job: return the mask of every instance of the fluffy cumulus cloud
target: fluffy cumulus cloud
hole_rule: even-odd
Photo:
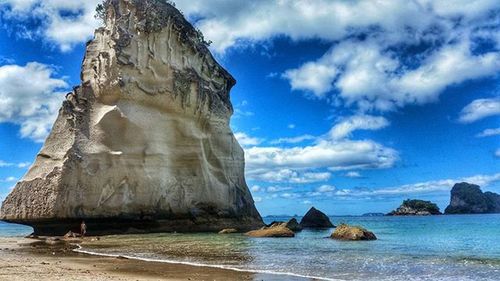
[[[354,105],[364,111],[390,111],[409,104],[423,104],[437,100],[440,94],[446,87],[472,79],[495,75],[500,69],[500,55],[498,51],[474,55],[469,41],[465,40],[448,44],[439,48],[429,49],[427,53],[421,54],[420,62],[403,62],[400,53],[391,50],[391,46],[377,38],[371,38],[362,40],[350,39],[334,46],[330,51],[317,61],[309,62],[298,68],[286,71],[284,77],[288,79],[293,89],[309,91],[319,97],[323,97],[334,88],[338,91],[338,96],[348,105]],[[312,66],[331,70],[338,75],[324,77],[322,85],[317,83],[313,86],[307,81],[312,73],[308,74]],[[414,63],[417,67],[412,68]],[[320,72],[318,76],[324,75]]]
[[[357,140],[351,138],[354,131],[361,130],[378,130],[386,127],[390,124],[385,118],[367,115],[354,115],[339,119],[329,132],[320,136],[305,135],[292,138],[281,138],[277,140],[269,141],[270,145],[263,144],[256,138],[250,137],[245,134],[238,134],[238,139],[242,140],[245,145],[246,174],[249,179],[263,182],[274,183],[283,182],[295,184],[307,184],[319,182],[327,182],[332,176],[331,172],[340,171],[347,171],[346,177],[362,177],[358,172],[351,170],[366,169],[380,169],[393,167],[399,158],[398,151],[369,139]],[[302,144],[306,141],[310,142]]]
[[[345,139],[346,137],[350,137],[352,132],[358,130],[378,130],[385,127],[389,126],[389,121],[383,117],[378,117],[366,115],[358,115],[345,118],[335,125],[330,131],[330,137],[336,140]]]
[[[319,38],[327,42],[332,42],[332,47],[323,57],[284,72],[282,76],[289,81],[292,89],[308,92],[320,98],[329,97],[332,93],[347,104],[366,110],[390,111],[409,104],[422,104],[438,100],[441,92],[449,86],[469,80],[496,75],[500,69],[499,5],[497,0],[458,0],[454,1],[438,0],[393,1],[389,0],[374,1],[368,0],[344,1],[318,0],[307,1],[299,0],[268,1],[264,0],[248,1],[221,0],[208,5],[202,0],[177,0],[177,4],[186,14],[198,18],[196,24],[213,43],[212,49],[221,53],[231,47],[238,47],[269,40],[277,36],[286,36],[294,40],[314,39]],[[493,47],[483,48],[484,41]]]
[[[94,18],[96,5],[103,0],[73,0],[69,1],[63,0],[4,0],[0,2],[0,6],[3,10],[2,15],[2,19],[14,22],[29,23],[35,21],[39,23],[38,27],[31,30],[13,30],[17,35],[26,38],[36,38],[41,37],[46,41],[55,44],[63,51],[70,51],[74,45],[87,41],[92,36],[94,31],[101,23]]]
[[[320,140],[317,144],[301,147],[299,146],[290,148],[272,147],[253,147],[246,149],[246,157],[247,168],[251,171],[257,171],[263,168],[270,169],[274,168],[291,169],[308,169],[328,167],[332,170],[339,170],[363,168],[387,168],[392,166],[399,157],[396,151],[370,140],[350,140],[338,141]]]
[[[20,125],[20,135],[24,138],[29,138],[39,142],[44,140],[48,133],[56,117],[59,108],[64,97],[58,90],[69,87],[65,80],[60,78],[54,78],[55,72],[53,67],[35,62],[31,62],[24,66],[16,65],[5,65],[0,67],[0,122],[8,122]]]
[[[283,72],[283,77],[289,81],[292,89],[308,92],[320,98],[331,97],[365,111],[373,110],[384,111],[394,110],[409,104],[422,104],[438,100],[441,92],[449,86],[473,79],[492,76],[500,72],[500,36],[499,27],[500,7],[497,0],[417,0],[413,1],[371,0],[340,1],[326,0],[235,1],[231,0],[208,1],[203,0],[176,0],[176,6],[204,32],[206,38],[213,41],[212,50],[221,54],[230,48],[246,47],[271,40],[278,36],[285,36],[293,40],[321,39],[332,44],[331,50],[319,58]],[[34,31],[23,30],[27,37],[41,36],[47,41],[57,45],[64,51],[90,38],[99,23],[94,17],[95,6],[101,0],[75,0],[71,1],[53,0],[5,0],[0,3],[4,11],[1,16],[7,20],[20,21],[35,18],[42,26]]]
[[[484,118],[497,115],[500,115],[500,98],[493,98],[489,99],[478,99],[473,101],[462,109],[459,120],[464,123],[471,123]]]
[[[263,170],[255,169],[257,170],[250,170],[247,174],[249,179],[260,181],[275,183],[278,182],[285,182],[299,184],[319,182],[328,181],[331,177],[331,172],[299,172],[291,169]]]
[[[236,132],[234,135],[235,137],[242,146],[254,146],[260,144],[262,141],[262,139],[257,138],[249,136],[245,133],[241,132]]]

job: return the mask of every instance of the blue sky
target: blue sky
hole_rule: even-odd
[[[456,182],[467,181],[481,185],[484,190],[500,192],[500,6],[497,1],[479,0],[432,1],[428,0],[385,1],[282,0],[278,1],[178,0],[177,7],[212,41],[211,50],[220,61],[239,81],[231,93],[235,111],[231,124],[246,153],[246,177],[261,214],[301,214],[314,205],[333,215],[387,212],[397,207],[404,198],[418,198],[435,201],[442,208],[447,206],[451,186]],[[0,0],[0,197],[1,201],[28,169],[51,127],[65,93],[78,84],[85,43],[99,24],[94,18],[94,7],[100,1],[22,0]]]

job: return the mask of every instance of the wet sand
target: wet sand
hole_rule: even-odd
[[[94,281],[107,280],[226,280],[304,280],[304,279],[278,275],[258,274],[215,268],[153,262],[149,262],[119,258],[102,257],[76,253],[71,250],[76,246],[60,242],[50,246],[45,242],[32,239],[8,238],[0,238],[0,280],[90,280]]]

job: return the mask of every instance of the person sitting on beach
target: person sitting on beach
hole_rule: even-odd
[[[87,227],[84,221],[82,221],[80,227],[81,236],[84,237],[86,233],[87,229]]]

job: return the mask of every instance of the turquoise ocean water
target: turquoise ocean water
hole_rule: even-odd
[[[375,241],[346,242],[327,239],[334,229],[315,231],[306,230],[297,234],[295,238],[249,238],[239,234],[222,235],[212,234],[161,234],[108,236],[93,244],[86,244],[79,250],[89,253],[114,256],[124,256],[146,260],[185,263],[259,272],[276,273],[313,277],[330,280],[500,280],[500,213],[490,215],[470,215],[415,217],[331,217],[335,225],[342,222],[363,226],[374,232],[379,239]],[[29,234],[30,228],[0,223],[0,236],[19,236]],[[290,219],[288,217],[266,217],[265,222]]]

